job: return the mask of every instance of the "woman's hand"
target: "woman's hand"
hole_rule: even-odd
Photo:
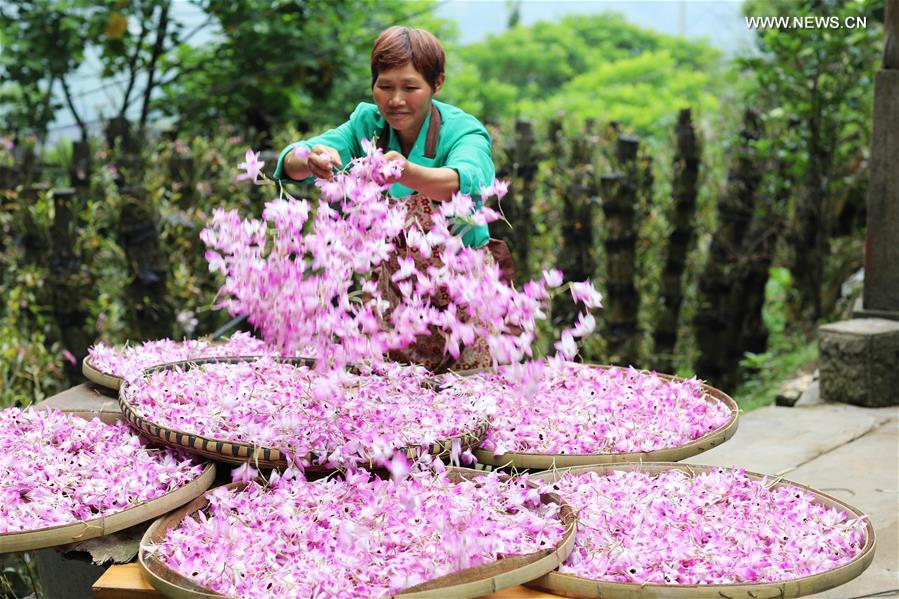
[[[333,177],[332,168],[334,166],[342,167],[342,163],[339,152],[333,148],[318,144],[311,149],[310,154],[307,159],[307,165],[309,170],[312,175],[318,178],[330,180]]]
[[[292,179],[300,181],[312,176],[330,180],[332,176],[332,166],[342,167],[342,163],[339,152],[333,148],[318,144],[311,149],[307,151],[304,146],[298,146],[292,151],[287,154],[284,160],[284,173]]]
[[[433,200],[442,201],[450,200],[455,192],[459,191],[460,184],[459,175],[455,169],[447,167],[426,167],[407,160],[403,155],[395,151],[390,151],[384,154],[386,161],[400,162],[401,174],[397,176],[388,176],[385,183],[400,183],[406,187]]]
[[[392,149],[384,154],[384,159],[389,162],[399,162],[400,169],[400,174],[397,176],[387,177],[385,184],[390,183],[390,184],[402,181],[405,175],[407,175],[407,169],[413,168],[413,163],[409,162],[402,154]]]

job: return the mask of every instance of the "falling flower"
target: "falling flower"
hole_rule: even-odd
[[[186,310],[178,313],[176,320],[182,327],[186,335],[192,335],[198,324],[198,320],[195,316],[194,312],[190,310]]]
[[[558,342],[555,343],[556,350],[567,360],[573,360],[577,352],[577,346],[574,340],[572,333],[568,331],[563,331]]]
[[[545,281],[547,287],[551,288],[555,288],[561,286],[563,282],[563,274],[560,270],[553,268],[554,269],[544,270],[543,273],[543,277]]]
[[[594,331],[596,326],[595,317],[589,313],[580,313],[578,317],[578,324],[571,330],[571,334],[575,337],[583,337],[588,335]]]
[[[508,193],[509,182],[507,181],[494,180],[494,182],[488,186],[480,188],[482,198],[496,197],[501,200]]]
[[[578,283],[571,283],[571,291],[572,297],[575,302],[581,302],[589,308],[602,308],[602,295],[594,287],[591,281],[585,281]]]
[[[395,452],[389,463],[385,466],[391,475],[391,479],[399,481],[403,480],[409,475],[410,469],[409,461],[402,452]]]
[[[77,366],[78,361],[76,357],[67,349],[63,349],[62,352],[63,358],[67,361],[73,366]]]
[[[246,152],[245,162],[238,164],[238,168],[244,169],[246,172],[238,175],[235,179],[239,181],[248,179],[256,183],[262,168],[265,163],[258,160],[259,152],[255,153],[249,148]]]
[[[242,218],[236,211],[218,209],[202,234],[210,270],[225,275],[217,306],[236,316],[243,314],[269,344],[289,356],[308,346],[324,358],[319,367],[338,367],[361,360],[381,361],[392,351],[410,346],[418,336],[438,332],[445,334],[445,353],[456,356],[475,339],[484,340],[496,364],[515,362],[531,356],[537,321],[546,318],[549,295],[542,280],[526,282],[520,289],[509,285],[484,251],[464,246],[455,231],[494,220],[500,215],[487,207],[475,213],[472,197],[457,192],[432,215],[433,225],[427,232],[415,223],[408,223],[404,204],[389,197],[390,184],[383,178],[391,164],[369,140],[361,144],[366,153],[326,180],[315,181],[323,197],[315,204],[290,198],[268,202],[260,220]],[[390,259],[399,240],[426,256],[439,256],[443,266],[417,273],[414,262],[406,258],[392,277],[400,293],[398,305],[390,306],[373,281],[382,264]],[[590,308],[600,306],[600,298],[590,283],[575,296]],[[507,186],[495,182],[490,191],[502,196]],[[571,332],[563,339],[568,350],[575,337]],[[561,284],[556,271],[549,276],[552,283]],[[576,329],[583,334],[587,320]]]
[[[245,483],[249,482],[257,476],[258,472],[257,470],[251,467],[249,461],[232,470],[231,476],[232,482],[237,482],[237,481]]]

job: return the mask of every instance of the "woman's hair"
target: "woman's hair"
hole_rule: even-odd
[[[442,46],[435,36],[428,31],[398,26],[392,26],[381,33],[375,42],[371,55],[372,87],[381,71],[399,67],[409,62],[434,90],[439,77],[445,73],[445,54]]]

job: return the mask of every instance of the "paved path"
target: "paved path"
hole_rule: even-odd
[[[842,404],[810,403],[805,405],[801,402],[795,407],[767,406],[742,416],[737,433],[726,444],[685,461],[701,464],[743,467],[747,470],[767,474],[783,474],[787,479],[810,486],[844,501],[869,515],[877,536],[877,550],[871,566],[853,581],[829,591],[810,596],[819,599],[847,599],[899,588],[899,540],[897,536],[897,515],[899,504],[899,407],[871,409]],[[898,592],[887,596],[899,596]]]

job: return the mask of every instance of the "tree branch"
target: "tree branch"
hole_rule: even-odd
[[[189,67],[187,67],[178,69],[173,75],[164,81],[160,81],[157,85],[163,87],[170,85],[184,75],[192,73],[192,72],[201,71],[209,67],[208,63],[203,62],[199,62]]]
[[[77,111],[74,105],[69,87],[65,77],[63,75],[60,79],[67,105],[77,124],[82,135],[82,141],[88,141],[88,133],[87,128]]]
[[[141,130],[145,127],[148,115],[152,91],[154,87],[154,81],[156,66],[159,56],[163,53],[165,38],[169,21],[169,12],[171,5],[171,0],[166,0],[162,5],[160,18],[156,33],[156,37],[152,51],[148,72],[148,78],[144,93],[143,104],[139,124]]]
[[[183,75],[202,70],[209,66],[202,62],[186,68],[180,68],[169,78],[157,83],[157,87],[165,87],[176,81]],[[184,44],[195,35],[213,22],[213,17],[209,16],[204,22],[198,25],[179,40],[179,44]],[[167,72],[172,69],[166,69]]]
[[[52,102],[53,87],[56,81],[56,76],[51,74],[49,81],[39,119],[39,122],[43,123],[42,128],[38,135],[39,141],[43,144],[46,139],[49,122],[52,114],[51,110]]]
[[[185,43],[201,30],[211,24],[214,20],[213,16],[209,15],[205,21],[199,24],[182,38],[180,39],[180,43]]]
[[[130,102],[130,98],[137,76],[137,63],[143,44],[145,37],[148,32],[145,20],[142,20],[140,34],[132,56],[129,60],[128,64],[129,74],[129,78],[122,102],[119,117],[124,119],[127,108]]]

